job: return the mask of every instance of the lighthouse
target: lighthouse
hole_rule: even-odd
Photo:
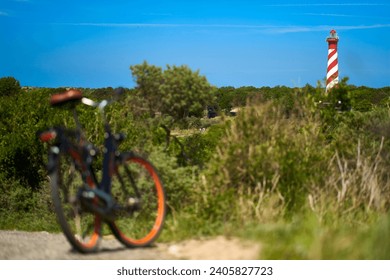
[[[339,79],[338,68],[338,57],[337,46],[339,39],[337,34],[335,30],[331,30],[329,35],[326,40],[328,43],[328,62],[327,66],[326,87],[326,92],[327,92],[338,83]]]

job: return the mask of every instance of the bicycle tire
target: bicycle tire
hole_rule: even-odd
[[[80,202],[77,198],[77,193],[82,186],[85,185],[81,171],[71,156],[66,153],[60,152],[59,154],[53,155],[51,160],[54,164],[52,170],[49,174],[51,185],[51,192],[57,219],[66,238],[75,250],[82,253],[89,253],[97,250],[100,239],[100,234],[102,222],[100,217],[88,211],[84,210]]]
[[[122,211],[116,215],[114,221],[108,223],[115,237],[123,244],[128,247],[143,247],[148,246],[154,242],[161,232],[164,223],[166,212],[166,199],[164,187],[158,174],[154,166],[147,160],[140,156],[130,153],[122,153],[120,162],[116,166],[112,182],[111,191],[112,196],[119,205],[127,205],[130,199],[136,199],[140,202],[139,209],[126,211]]]

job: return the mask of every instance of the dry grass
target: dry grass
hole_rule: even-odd
[[[368,214],[370,212],[375,211],[381,213],[385,213],[389,207],[390,189],[390,182],[388,179],[388,171],[380,155],[383,148],[384,140],[383,137],[376,155],[372,156],[363,154],[360,140],[358,141],[355,158],[353,160],[345,158],[336,151],[334,155],[330,160],[328,168],[329,175],[322,186],[312,186],[308,198],[310,207],[321,219],[329,213],[340,215],[344,215],[358,211]]]

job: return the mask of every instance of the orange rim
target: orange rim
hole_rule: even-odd
[[[79,244],[83,247],[87,249],[93,249],[96,245],[100,237],[101,220],[99,216],[95,215],[94,227],[94,231],[90,239],[87,243],[84,243],[79,241]]]
[[[129,243],[140,246],[149,242],[158,234],[161,228],[164,219],[165,213],[165,201],[163,188],[160,179],[152,166],[147,162],[141,158],[130,158],[131,161],[136,162],[140,164],[146,168],[153,179],[157,193],[158,200],[157,215],[154,224],[152,228],[148,234],[142,238],[138,239],[130,238],[126,236],[119,230],[121,237]],[[116,225],[114,226],[118,229]]]
[[[80,247],[84,248],[89,251],[89,250],[93,250],[100,238],[101,227],[102,221],[101,223],[101,219],[98,215],[94,215],[94,228],[93,232],[90,237],[90,238],[87,242],[83,242],[77,239],[75,239],[75,240]],[[70,150],[69,153],[73,159],[77,162],[81,162],[81,158],[80,154],[73,150]],[[95,188],[96,186],[94,181],[92,177],[88,176],[86,179],[88,184],[90,188]],[[72,231],[69,230],[69,234],[73,235]],[[86,166],[82,166],[83,171],[84,170]]]

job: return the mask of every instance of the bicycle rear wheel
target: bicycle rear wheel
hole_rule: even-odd
[[[150,162],[143,158],[129,153],[124,153],[119,157],[120,159],[117,165],[112,181],[111,193],[118,206],[118,210],[115,215],[115,220],[109,223],[110,228],[117,239],[127,247],[142,247],[150,245],[159,235],[163,227],[166,211],[166,201],[164,187],[156,170]]]
[[[78,193],[81,187],[85,186],[81,171],[70,154],[60,153],[51,160],[55,163],[53,170],[49,175],[51,181],[52,197],[58,221],[67,239],[73,247],[73,248],[82,253],[88,253],[96,250],[100,239],[101,224],[101,219],[96,215],[83,209],[78,197]]]

